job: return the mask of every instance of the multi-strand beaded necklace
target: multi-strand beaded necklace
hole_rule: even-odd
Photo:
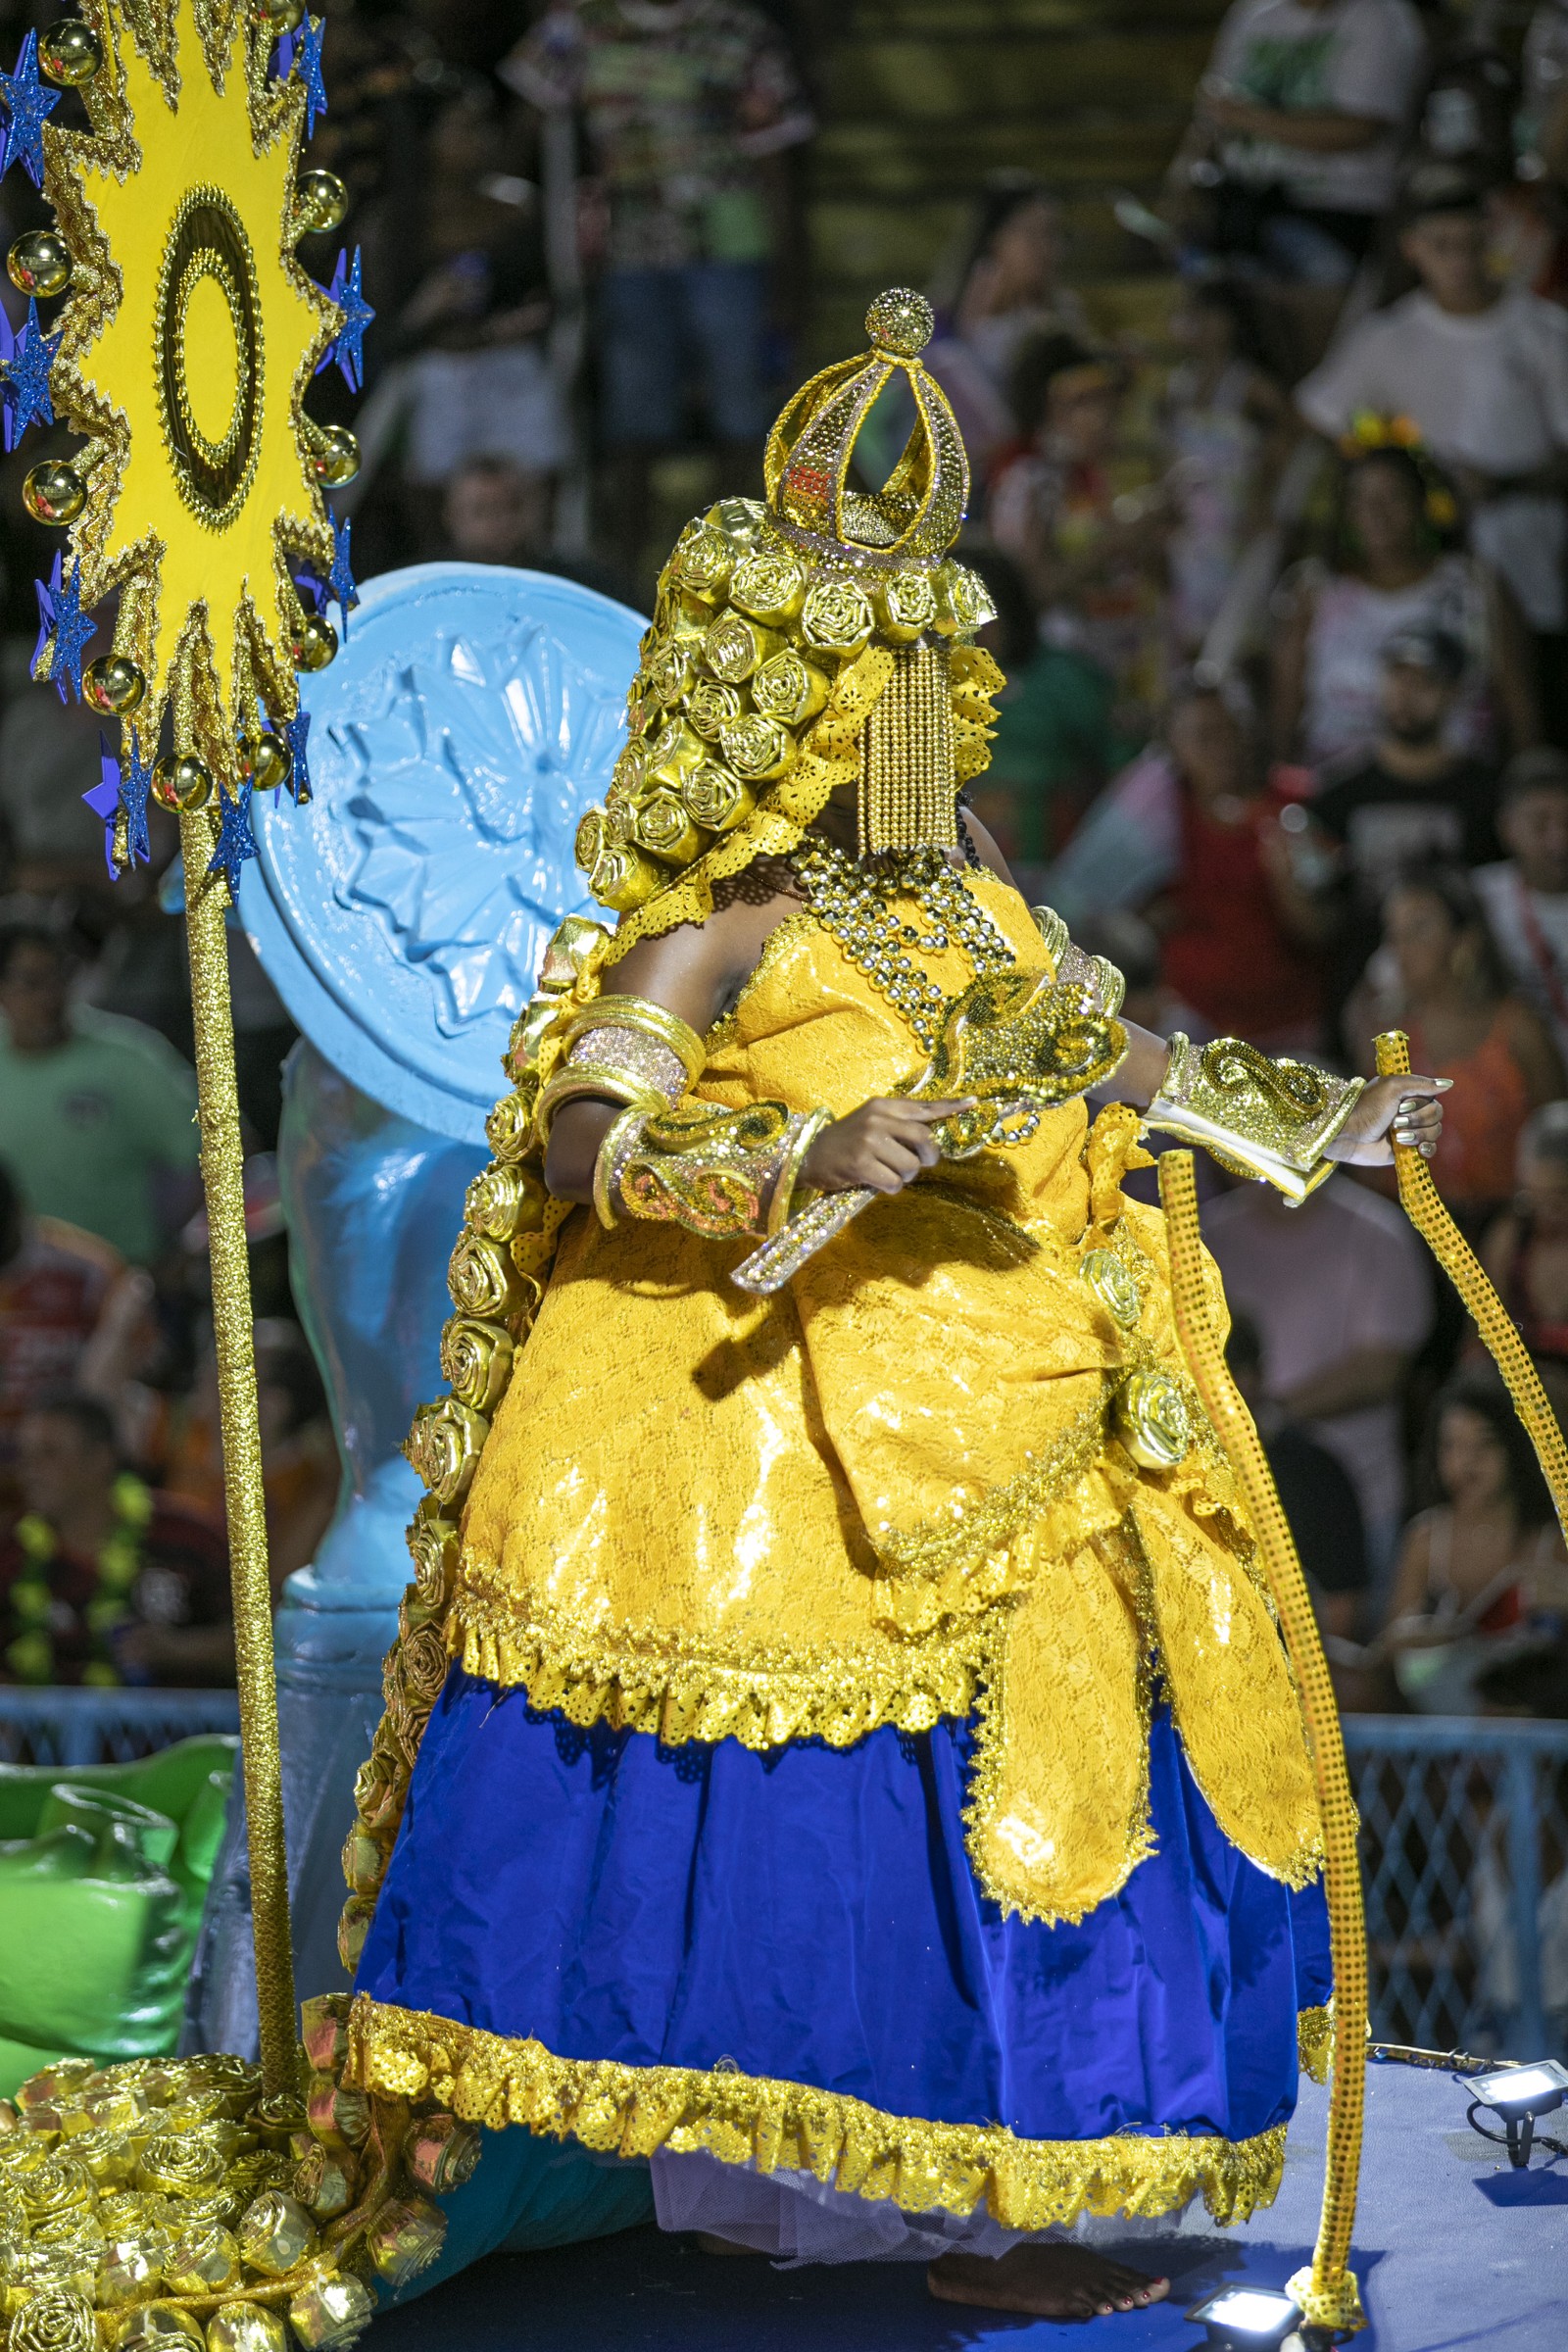
[[[887,855],[874,863],[860,862],[821,840],[808,840],[791,855],[789,862],[806,895],[810,911],[840,946],[846,956],[908,1023],[926,1053],[934,1052],[951,1009],[951,997],[917,967],[910,953],[939,954],[956,944],[975,973],[1010,968],[1015,960],[1012,949],[940,851],[933,849]],[[894,911],[896,900],[914,900],[923,921],[923,929]]]

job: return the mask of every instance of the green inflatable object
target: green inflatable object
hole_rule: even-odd
[[[209,1879],[218,1853],[238,1742],[229,1737],[192,1738],[133,1763],[76,1768],[0,1767],[0,2096],[64,2054],[104,2059],[172,2054],[177,2042],[187,1978]]]

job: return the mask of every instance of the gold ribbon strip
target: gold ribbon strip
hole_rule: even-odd
[[[1568,1529],[1568,1446],[1520,1334],[1504,1304],[1440,1197],[1430,1171],[1417,1147],[1393,1145],[1400,1203],[1451,1281],[1476,1325],[1504,1381],[1539,1458],[1560,1525]],[[1396,1029],[1379,1035],[1374,1042],[1379,1075],[1407,1075],[1411,1069],[1408,1035]]]
[[[1353,2331],[1366,2324],[1354,2276],[1348,2267],[1354,2219],[1363,2120],[1367,1999],[1366,1942],[1356,1838],[1357,1826],[1333,1690],[1302,1571],[1257,1432],[1226,1366],[1223,1346],[1207,1312],[1193,1153],[1170,1150],[1159,1161],[1160,1198],[1167,1221],[1174,1317],[1189,1369],[1241,1486],[1300,1694],[1320,1805],[1333,1968],[1336,2051],[1330,2098],[1326,2175],[1319,2231],[1311,2265],[1289,2281],[1307,2324]]]
[[[224,920],[226,884],[207,871],[214,840],[207,814],[188,810],[180,816],[201,1138],[201,1167],[207,1210],[245,1796],[262,2068],[267,2093],[294,2092],[298,2086],[296,2020],[272,1638],[271,1605],[243,1183],[243,1168]]]

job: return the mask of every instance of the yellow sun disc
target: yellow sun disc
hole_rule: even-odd
[[[272,32],[236,0],[140,0],[134,8],[91,0],[83,8],[103,45],[105,65],[85,89],[90,133],[45,127],[46,183],[75,269],[52,382],[56,406],[90,442],[74,464],[88,478],[87,502],[72,530],[84,608],[116,587],[122,591],[113,651],[136,662],[148,684],[134,723],[148,743],[172,701],[177,746],[232,776],[238,729],[254,729],[259,696],[274,720],[291,716],[298,705],[290,646],[302,619],[290,560],[325,570],[332,559],[331,529],[311,462],[304,394],[341,320],[336,308],[299,266],[291,244],[305,98],[301,83],[267,78]]]

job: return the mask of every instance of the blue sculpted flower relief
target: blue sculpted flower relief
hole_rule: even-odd
[[[570,858],[578,818],[617,755],[624,733],[618,707],[541,625],[524,622],[487,643],[460,634],[438,648],[434,659],[386,666],[379,712],[328,730],[328,741],[361,770],[347,817],[362,853],[339,893],[344,905],[373,908],[397,935],[403,956],[431,978],[435,1022],[447,1036],[496,1010],[513,1018],[531,993],[540,926],[555,924],[566,875],[573,905],[585,898]]]
[[[592,910],[571,852],[582,809],[602,796],[624,736],[624,698],[643,624],[632,612],[567,581],[475,564],[422,566],[367,582],[352,637],[328,669],[300,682],[310,711],[313,802],[298,811],[287,801],[257,810],[260,884],[247,877],[240,909],[269,970],[299,1024],[353,1082],[404,1115],[471,1141],[504,1083],[500,1063],[512,1023],[530,995],[542,948],[564,913]]]

